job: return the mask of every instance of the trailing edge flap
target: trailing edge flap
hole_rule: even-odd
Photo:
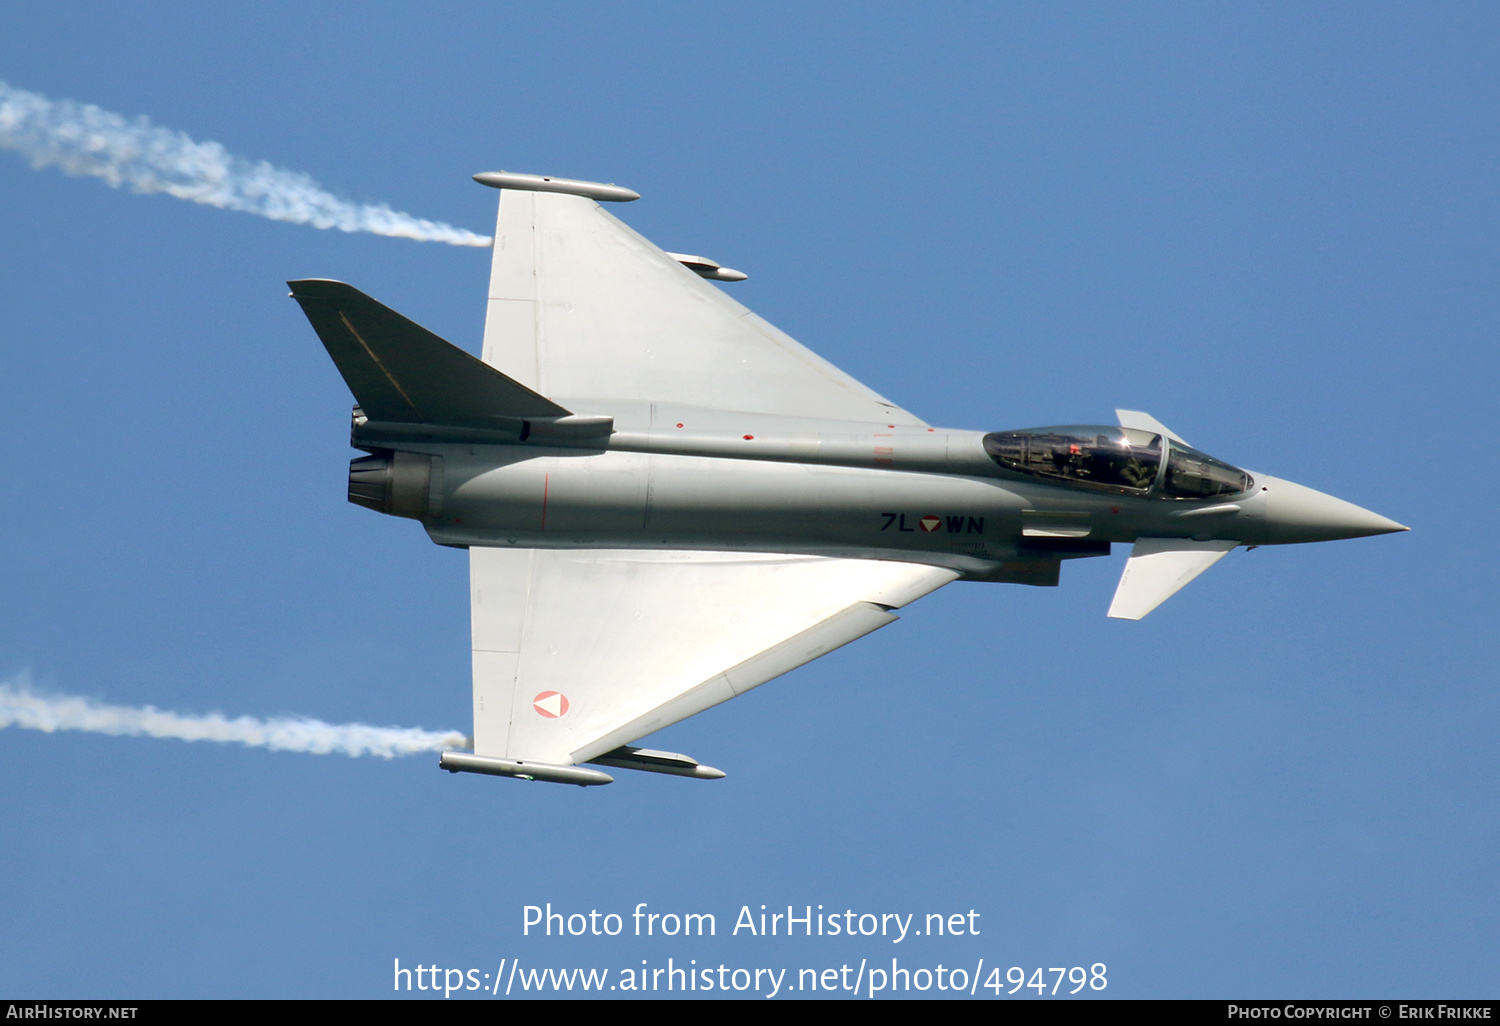
[[[506,419],[567,416],[570,412],[544,398],[485,363],[346,284],[327,280],[302,280],[287,283],[363,411],[371,420],[481,427],[502,425]]]
[[[728,552],[480,548],[470,547],[474,691],[474,750],[477,755],[564,765],[591,761],[770,680],[898,619],[891,611],[956,579],[958,573],[946,568],[889,561]]]
[[[1138,621],[1215,563],[1239,543],[1231,540],[1200,541],[1166,538],[1139,538],[1136,542],[1119,582],[1108,616]]]

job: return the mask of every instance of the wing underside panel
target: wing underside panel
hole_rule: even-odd
[[[735,553],[470,549],[476,754],[561,764],[580,763],[733,697],[897,619],[890,611],[957,578],[954,570],[887,561]]]
[[[584,196],[502,190],[495,240],[483,359],[509,376],[544,395],[614,398],[794,416],[918,425],[922,423],[743,307]]]

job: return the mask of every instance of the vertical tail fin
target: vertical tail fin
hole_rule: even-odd
[[[495,426],[513,418],[566,416],[570,412],[345,283],[323,280],[302,280],[287,283],[366,416],[372,420],[477,427]]]

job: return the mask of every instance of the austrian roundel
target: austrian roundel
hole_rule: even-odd
[[[535,696],[533,700],[533,708],[541,716],[547,718],[558,718],[566,714],[569,708],[568,698],[560,692],[552,691],[544,691]]]

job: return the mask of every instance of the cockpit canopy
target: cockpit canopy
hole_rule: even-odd
[[[1099,491],[1182,500],[1202,499],[1245,492],[1254,482],[1248,473],[1200,452],[1184,444],[1147,431],[1113,426],[1058,426],[987,434],[982,441],[987,454],[1002,468]]]

